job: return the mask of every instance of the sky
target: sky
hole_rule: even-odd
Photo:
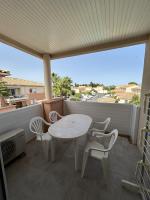
[[[72,79],[74,83],[87,83],[91,82],[102,83],[105,85],[114,85],[125,84],[129,82],[134,81],[141,84],[142,76],[144,61],[145,45],[143,43],[142,45],[138,45],[106,51],[77,56],[60,59],[54,60],[51,62],[52,72],[54,72],[61,76],[68,76]],[[40,82],[43,82],[44,77],[43,70],[43,64],[42,60],[36,57],[30,55],[14,48],[6,45],[0,42],[0,69],[10,70],[12,76],[18,78]]]

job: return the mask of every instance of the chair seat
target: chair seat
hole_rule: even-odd
[[[92,128],[92,131],[95,131],[104,133],[104,131],[96,128]]]
[[[93,148],[100,149],[105,149],[104,146],[96,141],[89,141],[86,146],[85,151],[85,152],[89,152],[89,150]],[[108,152],[104,152],[96,150],[91,150],[90,156],[96,158],[97,159],[101,159],[108,158]]]
[[[97,130],[99,129],[94,129],[92,133],[92,137],[93,136],[101,137],[101,134],[104,134],[104,132]]]

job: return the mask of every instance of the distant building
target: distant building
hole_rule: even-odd
[[[39,83],[31,81],[21,79],[10,77],[4,77],[1,79],[5,82],[6,82],[7,87],[10,89],[10,95],[15,96],[25,96],[32,93],[44,93],[44,85],[41,83]]]
[[[129,103],[132,99],[135,94],[130,92],[118,92],[115,94],[118,100],[118,103]]]
[[[98,97],[97,102],[102,103],[115,103],[117,101],[112,97],[102,97],[104,98],[99,98]]]
[[[141,90],[141,89],[140,85],[132,84],[125,84],[127,85],[122,85],[116,86],[115,90],[113,90],[114,94],[117,98],[119,101],[119,103],[129,103],[132,99],[134,95],[136,95],[140,96]]]
[[[73,89],[75,92],[76,93],[83,93],[90,92],[92,88],[93,87],[85,86],[80,86],[76,87],[73,87]]]
[[[140,85],[132,84],[128,84],[126,85],[122,85],[116,86],[115,90],[113,91],[116,93],[120,92],[133,93],[139,95],[140,95],[141,90],[141,86]]]
[[[130,92],[131,90],[131,92],[136,94],[139,95],[141,94],[141,88],[138,84],[137,86],[130,88],[128,88],[127,92]]]
[[[78,87],[72,87],[72,90],[76,93],[80,93],[80,91]]]
[[[107,94],[107,90],[104,90],[103,86],[98,86],[93,88],[95,89],[93,90],[97,91],[97,93]]]
[[[72,89],[76,92],[74,93],[86,93],[94,91],[97,93],[107,93],[107,90],[105,90],[104,91],[103,86],[92,87],[90,86],[77,86],[79,87],[75,87]]]

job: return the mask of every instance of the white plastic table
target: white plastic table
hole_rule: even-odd
[[[55,159],[55,155],[54,148],[55,148],[53,143],[55,138],[64,139],[75,139],[75,168],[77,171],[78,167],[78,144],[77,139],[82,136],[86,134],[87,134],[88,131],[92,123],[92,118],[87,115],[79,114],[69,114],[71,115],[67,115],[50,126],[48,130],[49,134],[52,136],[51,151],[51,158],[53,162]]]

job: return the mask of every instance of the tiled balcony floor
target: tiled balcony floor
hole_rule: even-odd
[[[136,163],[140,156],[138,150],[136,146],[130,144],[126,138],[119,137],[110,155],[110,175],[107,181],[107,185],[104,179],[100,161],[95,160],[90,158],[86,169],[85,178],[81,180],[80,172],[75,172],[74,167],[73,146],[71,142],[67,142],[63,143],[57,147],[57,159],[55,163],[52,163],[45,160],[40,152],[40,145],[37,141],[33,141],[27,144],[27,152],[25,157],[19,158],[10,164],[6,168],[6,173],[8,181],[8,185],[10,200],[139,200],[140,196],[121,187],[121,179],[134,180],[134,175]]]

